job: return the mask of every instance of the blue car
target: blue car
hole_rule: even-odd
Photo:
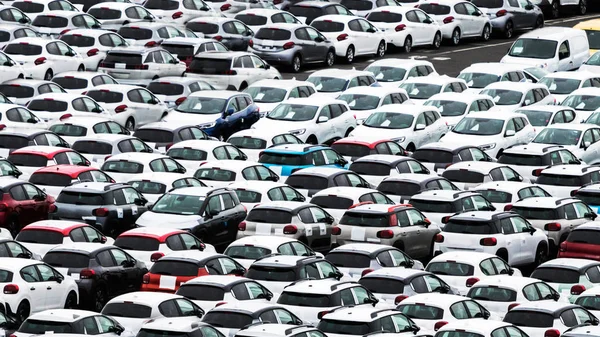
[[[209,135],[221,140],[226,140],[229,136],[238,131],[250,128],[260,117],[259,108],[253,101],[249,94],[234,91],[216,90],[207,90],[205,91],[198,91],[191,94],[173,110],[169,111],[168,115],[162,119],[166,122],[171,122],[179,124],[196,125]]]
[[[571,196],[581,200],[585,203],[591,208],[598,214],[600,214],[600,183],[595,183],[593,184],[585,185],[578,189],[572,191]]]
[[[262,151],[259,157],[259,162],[270,169],[275,172],[280,176],[289,176],[294,172],[301,169],[317,166],[339,168],[347,168],[348,161],[336,151],[329,147],[321,145],[295,144],[286,144],[272,147]]]

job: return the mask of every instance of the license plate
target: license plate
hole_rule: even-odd
[[[120,63],[115,63],[115,68],[120,69],[126,69],[126,64]]]

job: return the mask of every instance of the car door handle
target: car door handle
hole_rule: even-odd
[[[49,286],[48,285],[47,290],[51,290],[52,288],[53,287]]]
[[[30,290],[35,290],[36,288],[35,287],[31,287]]]

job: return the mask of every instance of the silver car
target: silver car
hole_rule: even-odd
[[[269,63],[278,63],[290,66],[293,71],[297,72],[301,70],[303,64],[324,62],[329,67],[333,66],[335,59],[335,49],[332,42],[315,29],[309,26],[301,24],[296,24],[281,23],[277,24],[267,25],[259,29],[249,45],[249,50]]]
[[[476,6],[490,18],[492,25],[493,32],[499,33],[506,38],[511,38],[515,31],[519,31],[538,28],[542,27],[544,23],[544,17],[541,9],[528,0],[470,0]]]

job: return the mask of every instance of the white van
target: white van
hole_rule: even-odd
[[[544,68],[550,72],[563,71],[568,71],[578,69],[589,56],[589,43],[585,31],[571,28],[559,27],[545,27],[522,35],[513,43],[507,55],[502,58],[501,63],[510,63],[529,64]]]

